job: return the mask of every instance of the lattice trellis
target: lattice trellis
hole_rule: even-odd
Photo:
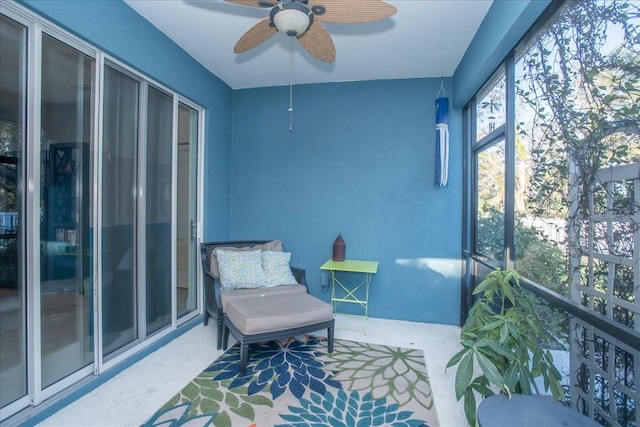
[[[580,274],[574,275],[573,299],[586,307],[630,328],[640,331],[640,306],[638,297],[640,293],[640,163],[600,170],[596,175],[596,183],[588,195],[589,211],[581,218],[580,231],[582,251],[573,251],[572,266],[580,266]],[[573,403],[585,414],[605,425],[626,427],[640,425],[640,414],[636,407],[640,399],[640,393],[635,382],[635,368],[640,362],[640,353],[590,325],[573,319],[572,324],[575,340],[571,350],[572,396]]]

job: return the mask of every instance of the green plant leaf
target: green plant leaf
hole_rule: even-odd
[[[497,329],[501,327],[504,323],[505,322],[501,319],[486,324],[479,328],[480,331],[489,331],[493,329]]]
[[[546,365],[549,367],[549,371],[551,372],[552,376],[555,380],[560,381],[562,377],[562,376],[556,367],[556,366],[551,363],[551,364]]]
[[[515,305],[516,303],[516,299],[510,283],[511,282],[506,282],[502,288],[502,290],[504,295],[511,303]]]
[[[489,384],[485,376],[480,376],[475,379],[471,384],[472,388],[483,396],[483,397],[487,397],[495,394],[494,391],[489,388]]]
[[[507,325],[509,332],[510,335],[515,338],[520,336],[521,335],[521,331],[518,327],[517,325],[516,325],[512,322],[508,322]]]
[[[532,352],[533,356],[531,366],[532,376],[536,377],[542,374],[546,371],[546,366],[544,357],[540,349],[536,349]]]
[[[505,343],[509,337],[510,336],[508,324],[503,322],[502,326],[500,329],[500,341],[501,343]]]
[[[506,386],[511,390],[514,390],[519,380],[519,374],[517,368],[517,364],[510,364],[505,372],[504,378]]]
[[[461,350],[450,359],[445,368],[445,373],[447,368],[451,367],[457,364],[462,358],[469,350],[468,348],[464,348]]]
[[[521,389],[522,394],[526,394],[528,395],[532,394],[532,386],[539,395],[539,391],[530,370],[529,370],[527,365],[519,365],[520,378],[520,382],[519,382]]]
[[[470,426],[476,426],[476,413],[477,409],[476,406],[476,401],[473,389],[469,388],[464,396],[465,400],[464,401],[464,406],[465,416]]]
[[[456,373],[455,382],[455,388],[457,400],[459,401],[468,389],[472,379],[473,371],[473,361],[472,352],[468,352],[461,360]]]
[[[479,283],[477,287],[474,289],[473,294],[474,295],[484,292],[488,290],[493,290],[498,283],[498,278],[495,276],[495,271],[488,274],[484,280]]]
[[[565,394],[564,390],[560,382],[557,378],[550,378],[550,382],[549,387],[551,391],[554,398],[558,399],[562,398]]]
[[[506,358],[510,360],[514,358],[514,355],[509,346],[505,345],[505,344],[495,340],[486,340],[489,347],[497,354]]]
[[[491,383],[502,389],[505,382],[503,377],[500,373],[494,362],[479,352],[477,352],[476,357],[479,365],[482,371],[489,381]]]

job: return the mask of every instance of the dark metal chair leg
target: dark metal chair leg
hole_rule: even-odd
[[[249,345],[244,343],[245,342],[241,342],[240,347],[241,352],[240,355],[240,372],[242,376],[246,375],[246,371],[248,355],[248,349]]]
[[[229,329],[226,324],[224,326],[223,324],[222,341],[222,349],[227,351],[228,345]]]
[[[219,351],[222,347],[223,335],[223,318],[219,318],[215,321],[217,321],[218,335],[217,344],[217,348]]]
[[[330,327],[329,329],[328,327],[328,352],[331,353],[333,352],[334,336],[334,327]]]
[[[204,326],[207,326],[208,324],[208,320],[210,316],[209,312],[205,309],[204,317],[204,321],[203,322]]]

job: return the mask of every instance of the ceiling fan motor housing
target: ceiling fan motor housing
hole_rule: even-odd
[[[271,9],[270,14],[270,25],[292,37],[300,35],[307,31],[313,22],[313,12],[302,2],[295,0],[283,0]]]
[[[239,39],[234,47],[234,53],[242,53],[254,48],[268,40],[279,32],[296,38],[299,43],[307,52],[320,61],[330,63],[335,60],[335,45],[323,22],[336,23],[360,23],[377,21],[388,18],[396,13],[396,7],[383,0],[225,0],[240,5],[262,8],[270,8],[269,17],[264,18],[245,32]]]

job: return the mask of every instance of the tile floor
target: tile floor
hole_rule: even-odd
[[[211,323],[206,327],[200,324],[171,342],[42,422],[37,426],[102,426],[115,427],[140,425],[185,385],[219,356],[222,352],[215,349],[216,329]],[[460,349],[459,338],[460,328],[455,326],[388,320],[337,315],[335,338],[390,345],[408,348],[421,348],[424,353],[441,427],[467,427],[461,402],[456,401],[454,391],[455,369],[450,369],[445,373],[446,362]]]

